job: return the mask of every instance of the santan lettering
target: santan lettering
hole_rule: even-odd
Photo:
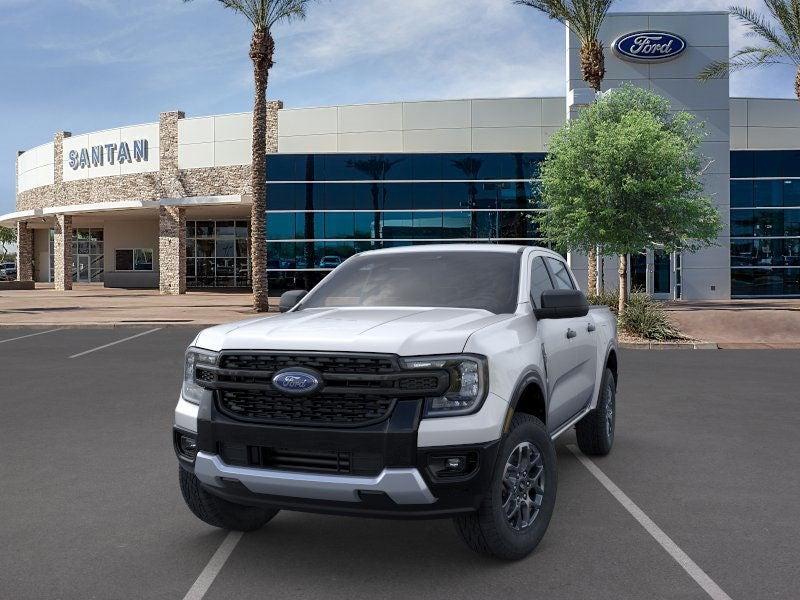
[[[68,164],[73,170],[109,165],[148,161],[149,151],[147,139],[141,139],[132,141],[133,147],[132,152],[128,142],[114,143],[94,146],[90,148],[83,148],[79,151],[71,150],[68,156]]]
[[[629,52],[633,55],[670,55],[673,51],[673,45],[674,39],[670,39],[667,43],[654,43],[663,39],[663,36],[651,36],[643,35],[635,37]]]

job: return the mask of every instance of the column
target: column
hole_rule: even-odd
[[[72,254],[73,246],[73,239],[72,217],[69,215],[57,215],[55,219],[54,236],[54,278],[55,290],[62,291],[71,290],[73,283],[72,277],[73,267],[73,258]]]
[[[159,285],[160,293],[166,295],[177,295],[186,293],[186,229],[185,208],[170,206],[159,206]]]
[[[17,281],[33,281],[33,230],[27,226],[26,222],[17,222]]]

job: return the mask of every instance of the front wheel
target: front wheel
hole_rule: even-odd
[[[247,532],[260,529],[279,512],[276,508],[269,510],[232,503],[207,492],[202,486],[195,475],[179,467],[179,478],[182,495],[187,505],[193,514],[201,520],[212,526],[230,530]]]
[[[543,423],[531,415],[517,413],[512,420],[510,430],[502,441],[491,479],[490,489],[486,490],[482,504],[477,512],[455,518],[456,529],[465,543],[476,552],[507,560],[517,560],[525,557],[535,549],[545,534],[554,508],[557,488],[557,474],[555,449]]]
[[[584,454],[601,456],[609,453],[613,445],[615,430],[616,406],[616,383],[611,369],[605,369],[600,390],[600,395],[596,408],[591,411],[576,424],[576,435],[579,448]]]

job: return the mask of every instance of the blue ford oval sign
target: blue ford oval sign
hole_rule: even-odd
[[[687,46],[686,41],[678,35],[666,32],[652,31],[644,31],[626,34],[616,39],[613,44],[614,52],[623,59],[631,61],[644,62],[654,62],[670,60],[675,58],[684,52]]]
[[[282,392],[289,394],[309,394],[317,390],[321,384],[321,377],[318,376],[308,371],[287,369],[280,371],[273,376],[272,381],[273,386]]]

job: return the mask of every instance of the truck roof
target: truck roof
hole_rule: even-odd
[[[519,253],[523,251],[527,248],[534,247],[545,252],[552,253],[548,248],[525,245],[518,245],[483,243],[462,243],[460,244],[430,244],[414,246],[407,246],[367,251],[361,253],[361,255],[369,255],[378,253],[385,254],[429,252],[487,252],[510,253]]]

